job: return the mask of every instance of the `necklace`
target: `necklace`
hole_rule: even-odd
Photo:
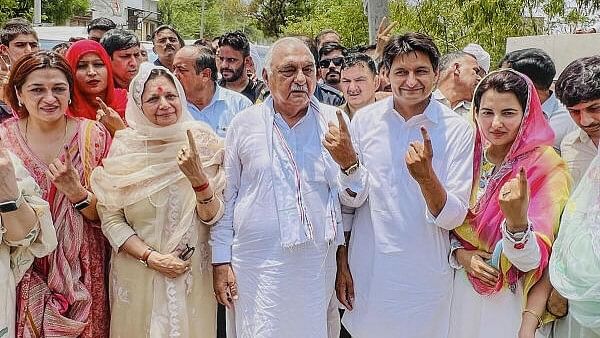
[[[66,116],[64,116],[65,122],[65,127],[61,143],[59,149],[54,155],[52,158],[57,158],[60,153],[61,149],[62,149],[65,142],[68,126],[68,121]],[[29,117],[27,117],[25,123],[25,132],[24,136],[26,144],[31,148],[32,148],[30,143],[28,139],[28,127]]]

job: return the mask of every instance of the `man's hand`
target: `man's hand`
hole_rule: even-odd
[[[491,255],[487,252],[476,250],[469,250],[461,248],[454,251],[455,256],[460,265],[462,265],[468,274],[478,279],[486,285],[490,287],[494,287],[498,281],[499,271],[486,263],[485,260],[490,259]]]
[[[188,147],[183,147],[179,152],[177,161],[180,169],[188,179],[193,187],[198,187],[206,183],[209,180],[203,170],[202,163],[199,156],[193,134],[191,130],[187,130]]]
[[[347,246],[339,246],[337,252],[337,269],[335,286],[337,298],[346,308],[346,309],[351,311],[353,308],[354,297],[355,297],[354,293],[353,280],[348,263],[347,250]]]
[[[416,141],[410,143],[405,158],[405,162],[412,177],[420,184],[424,184],[431,181],[435,176],[433,168],[433,149],[431,140],[427,130],[423,127],[421,127],[421,132],[423,139],[423,143]]]
[[[376,39],[377,39],[376,44],[376,48],[374,58],[376,60],[380,60],[383,55],[385,47],[389,41],[391,37],[391,33],[397,24],[396,22],[389,23],[388,17],[384,17],[381,22],[378,28]]]
[[[346,169],[356,163],[357,159],[357,155],[353,147],[350,134],[342,113],[339,109],[336,113],[339,127],[330,121],[328,125],[329,129],[325,136],[323,144],[337,164],[343,169]]]
[[[100,97],[95,97],[99,105],[100,109],[97,109],[96,120],[104,125],[112,136],[114,136],[115,132],[126,128],[126,126],[119,114],[114,110],[106,105]]]
[[[509,231],[514,233],[527,230],[528,220],[527,215],[529,203],[529,192],[527,178],[524,168],[521,166],[518,176],[507,181],[500,190],[499,197],[499,205],[507,222],[507,227]]]
[[[160,273],[169,278],[176,278],[184,273],[189,270],[191,263],[190,261],[185,261],[181,260],[178,256],[180,252],[176,252],[164,255],[156,251],[152,251],[148,257],[147,261],[148,267]]]
[[[85,199],[88,193],[81,183],[79,174],[72,164],[72,161],[68,145],[64,145],[64,163],[58,158],[53,161],[48,167],[46,174],[59,191],[63,193],[71,203],[76,203]]]
[[[234,304],[233,301],[238,299],[238,290],[235,276],[230,263],[213,266],[213,286],[215,295],[218,302],[229,309],[233,309]]]
[[[19,192],[16,179],[15,169],[11,160],[8,149],[2,147],[0,150],[0,202],[15,201],[19,196]]]

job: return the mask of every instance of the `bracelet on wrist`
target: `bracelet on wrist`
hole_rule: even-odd
[[[201,200],[197,200],[197,203],[203,205],[208,204],[212,202],[216,199],[216,195],[213,190],[213,192],[212,194],[209,198]]]
[[[155,249],[149,246],[147,248],[139,259],[139,261],[147,267],[148,267],[148,259],[151,253],[155,251]]]
[[[523,314],[528,313],[536,317],[538,324],[537,328],[539,328],[543,325],[543,321],[540,315],[539,315],[532,310],[528,309],[524,309],[522,312]]]
[[[210,184],[208,180],[207,182],[199,186],[194,187],[193,185],[192,187],[193,189],[196,193],[201,192],[205,190],[209,187]]]

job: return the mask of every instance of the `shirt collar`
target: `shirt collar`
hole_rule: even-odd
[[[439,119],[440,110],[445,108],[450,109],[440,102],[435,99],[432,94],[429,99],[429,102],[422,114],[417,115],[413,117],[407,121],[395,110],[394,105],[394,95],[390,96],[388,103],[388,109],[404,121],[408,122],[412,120],[420,115],[422,115],[427,119],[436,124],[438,123]]]
[[[542,109],[545,114],[549,117],[553,115],[553,113],[559,110],[560,103],[557,98],[554,92],[551,92],[551,94],[542,105]]]

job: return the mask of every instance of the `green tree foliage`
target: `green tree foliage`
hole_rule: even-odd
[[[363,9],[362,0],[312,0],[309,7],[310,13],[303,16],[291,16],[289,19],[290,23],[281,31],[287,35],[301,34],[313,37],[319,32],[324,29],[333,29],[340,33],[342,37],[342,43],[347,46],[354,46],[368,43],[368,21]]]
[[[68,19],[75,15],[85,13],[89,8],[89,0],[63,0],[59,1],[53,0],[42,0],[42,23],[52,23],[56,25],[64,25]],[[0,21],[15,17],[22,17],[31,20],[33,13],[34,0],[0,0]]]
[[[415,5],[408,4],[406,0],[395,0],[390,4],[391,18],[399,22],[398,31],[417,31],[425,33],[433,37],[442,53],[457,50],[472,42],[481,44],[492,55],[492,64],[498,61],[505,53],[506,37],[532,35],[536,32],[535,25],[540,23],[523,16],[525,8],[524,0],[424,0]]]
[[[202,9],[204,5],[204,38],[211,38],[222,34],[227,31],[240,30],[244,32],[254,41],[258,40],[262,38],[262,34],[256,27],[252,26],[253,20],[249,11],[249,6],[240,0],[205,0],[203,5],[202,0],[159,0],[159,11],[162,15],[162,19],[164,23],[172,25],[187,39],[195,39],[200,38],[202,15]]]

